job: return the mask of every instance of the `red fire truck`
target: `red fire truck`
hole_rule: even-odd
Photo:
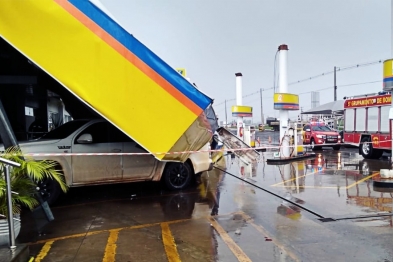
[[[370,94],[346,98],[344,104],[344,143],[359,147],[359,152],[365,159],[379,159],[382,155],[384,151],[390,151],[391,149],[389,117],[389,111],[391,107],[391,96],[390,92],[381,92],[374,94]]]

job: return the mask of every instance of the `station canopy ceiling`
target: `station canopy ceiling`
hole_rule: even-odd
[[[314,108],[308,110],[301,113],[302,114],[313,114],[318,115],[316,114],[327,115],[342,115],[344,110],[344,100],[337,100],[339,101],[335,101],[324,104]]]
[[[97,1],[81,0],[42,0],[40,1],[1,1],[0,16],[0,36],[32,62],[52,77],[77,98],[90,108],[119,128],[160,160],[174,160],[185,161],[190,153],[181,152],[198,150],[209,141],[212,135],[209,124],[203,112],[212,103],[212,99],[201,92],[182,76],[129,33],[114,20]],[[179,152],[171,155],[167,152]]]

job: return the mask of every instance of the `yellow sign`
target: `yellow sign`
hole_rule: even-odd
[[[384,61],[383,66],[383,90],[387,91],[391,91],[393,88],[393,60],[391,59]]]
[[[286,93],[275,93],[274,96],[274,109],[279,110],[299,110],[299,99],[298,95]]]
[[[184,77],[186,77],[186,69],[184,68],[176,68],[176,71],[182,75]]]
[[[237,117],[252,117],[252,107],[248,106],[232,106],[232,116]]]

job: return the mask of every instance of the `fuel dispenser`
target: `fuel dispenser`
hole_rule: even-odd
[[[244,133],[242,137],[244,142],[248,145],[254,148],[255,148],[255,141],[256,133],[255,129],[253,130],[252,131],[250,126],[245,126],[244,129]]]
[[[280,148],[279,152],[274,155],[275,158],[289,158],[294,157],[301,156],[304,154],[303,143],[302,132],[298,132],[297,126],[297,122],[289,122],[288,125],[289,126],[288,130],[285,134],[280,142]],[[282,153],[287,150],[284,150],[283,146],[288,146],[289,148],[289,156]],[[284,143],[284,139],[285,141],[287,143]]]

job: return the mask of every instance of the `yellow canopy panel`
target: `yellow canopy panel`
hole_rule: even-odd
[[[198,90],[183,77],[114,21],[103,11],[87,0],[58,0],[18,1],[0,0],[0,36],[62,84],[66,88],[137,142],[160,160],[176,160],[185,161],[189,154],[165,154],[174,151],[198,150],[211,139],[210,127],[203,112],[213,101]]]

